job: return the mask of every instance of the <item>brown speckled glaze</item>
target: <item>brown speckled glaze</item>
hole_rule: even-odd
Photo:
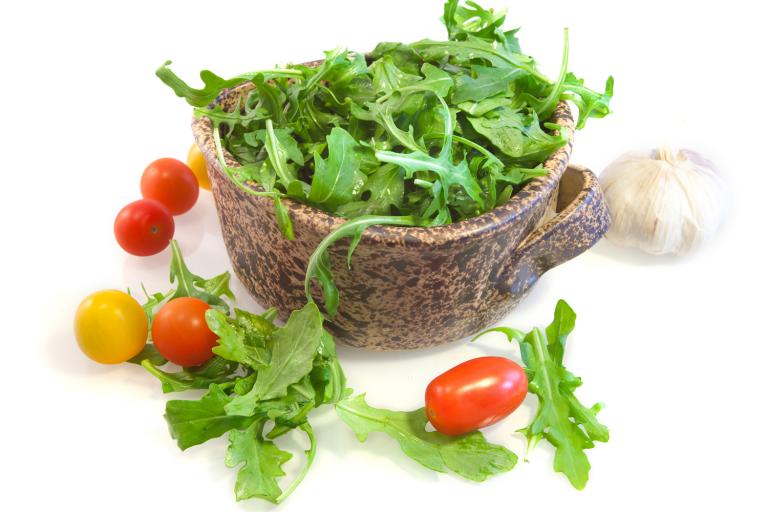
[[[430,228],[375,226],[366,230],[353,257],[351,270],[345,264],[348,241],[338,242],[329,253],[340,296],[338,315],[327,325],[338,340],[354,346],[380,350],[414,349],[436,345],[464,338],[500,320],[525,297],[530,288],[545,271],[570,259],[594,245],[608,229],[610,220],[596,177],[585,168],[568,165],[572,145],[573,121],[568,106],[561,102],[551,120],[570,133],[569,143],[544,162],[549,174],[529,182],[505,204],[484,215],[451,225]],[[277,307],[283,319],[306,303],[303,285],[307,261],[318,243],[345,220],[292,200],[284,200],[295,227],[295,241],[286,240],[276,225],[272,199],[246,194],[227,179],[216,158],[210,121],[204,118],[193,120],[193,132],[206,160],[225,244],[236,275],[261,305]],[[232,106],[235,98],[249,88],[240,86],[222,95],[217,101]],[[556,200],[556,214],[548,220],[544,219],[550,202]],[[224,154],[229,167],[239,165],[230,154]],[[314,289],[317,303],[322,303],[318,289]]]

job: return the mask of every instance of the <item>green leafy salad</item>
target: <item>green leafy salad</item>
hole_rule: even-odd
[[[608,115],[614,80],[608,77],[604,93],[594,92],[568,70],[568,42],[566,29],[561,70],[554,80],[539,72],[534,59],[521,52],[516,29],[504,30],[505,13],[483,8],[471,1],[460,7],[457,0],[446,1],[442,19],[449,35],[446,41],[423,40],[410,44],[382,42],[367,55],[338,49],[326,53],[319,66],[296,65],[250,72],[226,80],[207,70],[200,73],[205,87],[195,90],[174,74],[167,63],[157,70],[158,77],[195,108],[195,115],[210,118],[220,143],[242,166],[226,169],[231,179],[253,193],[273,197],[284,235],[293,237],[290,221],[280,201],[287,197],[306,203],[332,214],[351,219],[370,215],[396,217],[388,223],[431,226],[447,224],[482,214],[507,201],[526,180],[546,173],[541,164],[569,138],[548,121],[560,101],[569,101],[578,108],[577,129],[584,126],[588,118]],[[212,103],[224,90],[248,82],[249,91],[233,109],[227,110]],[[249,182],[259,183],[260,190],[244,185]]]
[[[334,316],[338,306],[338,295],[326,251],[337,239],[352,235],[350,258],[364,230],[371,225],[429,226],[443,225],[480,215],[507,201],[527,180],[547,173],[541,163],[568,142],[569,134],[548,121],[560,102],[569,101],[579,109],[576,128],[583,128],[588,118],[606,117],[613,92],[613,77],[608,77],[603,94],[589,89],[568,68],[569,47],[566,28],[561,68],[556,80],[549,79],[538,70],[534,59],[521,52],[516,29],[504,30],[505,13],[483,8],[471,1],[460,7],[458,0],[447,0],[442,19],[448,33],[448,41],[423,40],[410,44],[383,42],[367,55],[339,49],[327,52],[319,66],[296,65],[250,72],[226,80],[207,70],[200,73],[204,88],[192,89],[165,64],[157,70],[157,76],[196,109],[194,114],[211,120],[220,165],[232,181],[249,194],[273,198],[277,223],[286,238],[294,239],[292,221],[282,201],[287,197],[351,220],[326,240],[313,256],[306,274],[307,298],[313,278],[320,282],[326,314]],[[231,110],[212,102],[228,88],[246,84],[249,90]],[[228,167],[222,150],[227,149],[242,165]]]

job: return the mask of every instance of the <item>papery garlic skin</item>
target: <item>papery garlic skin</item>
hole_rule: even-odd
[[[606,236],[611,241],[619,245],[635,247],[653,254],[683,254],[699,247],[714,236],[724,214],[725,184],[709,161],[696,153],[685,149],[677,151],[663,147],[649,152],[629,152],[619,157],[606,168],[599,178],[612,218],[612,225]]]

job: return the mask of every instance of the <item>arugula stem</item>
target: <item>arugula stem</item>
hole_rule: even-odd
[[[435,46],[452,47],[459,47],[472,49],[476,51],[478,57],[483,57],[483,54],[489,54],[494,57],[505,61],[513,66],[524,70],[540,81],[548,84],[552,81],[536,69],[535,65],[522,62],[507,55],[490,48],[480,43],[475,43],[471,41],[435,41],[425,40],[411,44],[415,49],[433,47]]]
[[[276,505],[280,503],[294,491],[305,477],[313,462],[316,454],[317,442],[311,426],[307,421],[298,427],[306,433],[310,442],[310,448],[305,452],[307,459],[305,464],[302,470],[289,486],[275,501]]]
[[[273,124],[271,119],[266,119],[266,124],[265,124],[267,136],[265,145],[269,158],[270,163],[285,187],[294,180],[287,172],[285,161],[285,156],[283,148],[279,143],[275,134]]]
[[[539,371],[545,376],[543,380],[546,389],[545,394],[548,400],[554,400],[554,392],[551,386],[551,380],[547,370],[547,366],[545,363],[551,359],[546,347],[547,339],[545,334],[540,327],[535,327],[532,332],[532,345],[536,353],[536,356],[539,362]]]
[[[222,169],[230,180],[239,188],[243,191],[251,195],[259,197],[274,197],[278,194],[276,191],[268,192],[264,191],[264,192],[257,191],[247,186],[239,179],[235,175],[233,171],[225,162],[218,126],[214,122],[213,131],[212,129],[217,159]]]
[[[296,69],[284,68],[275,68],[271,69],[259,70],[243,74],[242,77],[247,78],[251,80],[258,75],[264,75],[265,79],[272,77],[303,77],[304,73],[300,70]]]
[[[498,165],[503,169],[505,164],[488,150],[482,146],[470,140],[458,135],[453,134],[453,138],[454,140],[474,149],[481,153],[490,161]],[[432,133],[422,136],[425,138],[433,139],[446,137],[444,133]]]
[[[353,219],[346,222],[330,233],[318,244],[309,259],[305,279],[305,294],[309,302],[314,302],[311,292],[311,284],[312,280],[317,274],[317,270],[320,266],[320,262],[322,257],[335,242],[343,238],[354,235],[359,230],[363,230],[373,225],[385,225],[416,226],[421,225],[421,219],[414,216],[397,216],[365,215]]]
[[[564,28],[564,44],[560,72],[556,81],[552,86],[550,93],[537,110],[537,113],[540,117],[545,119],[549,117],[557,104],[560,97],[567,73],[569,54],[569,47],[568,28]]]
[[[307,263],[307,271],[304,277],[304,294],[309,302],[315,302],[311,291],[312,279],[316,278],[319,280],[323,279],[320,269],[323,256],[335,242],[349,236],[358,236],[353,241],[348,254],[348,260],[357,245],[361,233],[370,226],[377,225],[406,226],[419,226],[424,223],[420,218],[412,215],[397,216],[393,215],[363,215],[348,221],[329,233],[315,248]],[[329,297],[325,296],[325,289],[324,296],[326,303],[326,310],[332,317],[338,304],[329,307]],[[335,290],[335,285],[330,284]]]

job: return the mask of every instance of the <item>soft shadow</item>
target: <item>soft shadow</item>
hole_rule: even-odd
[[[160,280],[167,280],[171,252],[170,247],[157,254],[144,257],[134,256],[126,254],[123,260],[123,283],[145,282],[149,283],[156,282]],[[141,301],[143,294],[140,289],[136,291],[139,293],[131,293]],[[151,292],[154,290],[147,290]]]
[[[47,334],[43,341],[43,352],[49,366],[56,372],[77,375],[109,375],[119,371],[120,365],[105,365],[96,363],[87,358],[78,348],[71,328],[60,327]]]
[[[324,408],[318,413],[314,413],[310,416],[318,441],[324,452],[331,452],[342,460],[353,452],[363,452],[367,455],[394,465],[405,472],[411,477],[426,482],[433,482],[439,480],[439,475],[433,471],[427,469],[403,453],[397,441],[380,432],[374,432],[370,434],[365,442],[360,442],[352,431],[336,414],[331,408]]]
[[[593,254],[630,265],[639,266],[663,266],[675,264],[681,260],[681,256],[669,255],[654,255],[646,253],[636,248],[622,247],[603,239],[589,251]]]
[[[392,351],[378,351],[365,348],[355,347],[341,342],[337,342],[337,351],[342,361],[357,362],[369,362],[373,361],[386,363],[389,362],[396,362],[406,358],[410,360],[416,358],[430,358],[444,353],[467,342],[470,338],[465,338],[452,342],[443,344],[438,346],[419,349]]]
[[[201,245],[204,239],[207,230],[206,226],[211,215],[215,216],[215,212],[210,212],[211,209],[198,204],[189,211],[181,215],[174,218],[175,224],[175,230],[174,237],[183,243],[185,250],[190,253],[196,251]]]

